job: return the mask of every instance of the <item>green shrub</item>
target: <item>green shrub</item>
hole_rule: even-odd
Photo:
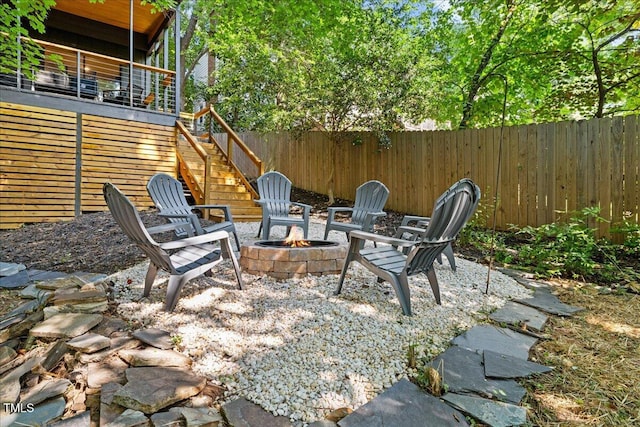
[[[588,225],[588,221],[605,221],[599,215],[599,207],[583,209],[573,214],[568,221],[561,221],[534,227],[529,226],[522,229],[517,233],[526,237],[527,242],[520,247],[518,253],[518,263],[522,265],[531,266],[537,274],[543,277],[560,277],[587,278],[602,275],[609,275],[615,264],[615,255],[607,241],[596,237],[595,229]]]
[[[454,244],[468,255],[485,262],[491,257],[497,263],[530,270],[541,278],[562,277],[593,281],[603,284],[620,285],[640,283],[640,226],[626,217],[622,223],[611,228],[612,233],[624,233],[624,243],[619,245],[602,238],[597,238],[595,224],[600,221],[605,221],[599,215],[599,208],[585,208],[577,212],[571,213],[568,219],[536,227],[525,227],[521,229],[512,226],[510,232],[492,232],[488,227],[490,223],[488,211],[481,203],[476,214],[463,229]]]
[[[620,224],[616,224],[611,227],[611,234],[624,234],[624,240],[622,244],[623,251],[630,256],[636,256],[640,257],[640,224],[630,221],[631,212],[625,212],[623,222]]]
[[[481,200],[476,212],[460,232],[456,240],[455,245],[459,247],[471,248],[487,257],[491,254],[492,248],[494,258],[498,263],[509,264],[513,262],[513,251],[507,248],[506,240],[509,235],[508,233],[500,232],[495,233],[489,228],[492,205],[489,205]]]

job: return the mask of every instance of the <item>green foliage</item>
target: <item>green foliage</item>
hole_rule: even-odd
[[[461,231],[458,236],[455,243],[456,245],[468,248],[472,248],[479,253],[488,257],[491,253],[495,261],[505,264],[511,264],[514,260],[514,251],[508,248],[506,241],[508,235],[504,233],[494,233],[488,228],[491,223],[490,219],[492,214],[493,202],[481,199],[476,212]]]
[[[537,2],[518,0],[490,0],[481,2],[470,0],[451,0],[443,8],[441,2],[414,2],[416,11],[422,11],[416,26],[424,41],[424,51],[431,61],[429,81],[437,83],[431,87],[426,116],[437,120],[441,127],[478,127],[497,126],[501,123],[502,103],[506,84],[507,97],[506,124],[516,124],[626,114],[640,109],[640,74],[638,70],[638,55],[640,51],[640,17],[637,0],[589,0]]]
[[[640,257],[640,224],[632,221],[630,217],[631,213],[629,212],[625,214],[622,224],[614,224],[611,228],[611,234],[622,234],[624,238],[622,245],[625,254],[629,256]]]
[[[640,92],[640,73],[638,72],[640,48],[640,11],[637,0],[602,0],[597,2],[584,0],[578,0],[561,8],[562,13],[554,13],[551,23],[554,27],[563,28],[568,44],[558,56],[554,66],[549,68],[549,76],[555,83],[548,98],[540,107],[540,111],[549,116],[596,117],[624,114],[640,110],[640,99],[632,94]],[[555,4],[548,4],[549,10],[555,10]]]
[[[20,62],[23,72],[30,76],[30,69],[38,64],[43,56],[40,50],[35,44],[29,42],[29,30],[39,33],[44,33],[45,29],[44,22],[47,16],[49,9],[55,5],[55,0],[11,0],[0,3],[0,33],[4,39],[0,45],[0,72],[15,72]]]
[[[467,253],[478,252],[478,259],[488,259],[491,254],[496,262],[518,268],[531,270],[542,278],[560,277],[589,280],[602,284],[622,285],[640,282],[640,226],[627,217],[622,223],[612,227],[612,233],[624,233],[624,240],[622,244],[615,244],[607,240],[596,237],[595,228],[591,225],[603,220],[599,215],[599,208],[586,208],[573,214],[566,220],[562,220],[536,227],[513,228],[510,232],[493,232],[485,226],[488,215],[486,207],[481,203],[476,214],[462,230],[456,241],[457,246],[465,248]]]
[[[250,7],[229,4],[219,9],[217,13],[225,15],[224,24],[216,27],[209,44],[218,59],[214,83],[205,97],[217,100],[216,108],[236,130],[252,129],[260,131],[315,128],[335,132],[370,130],[378,133],[381,149],[389,146],[385,131],[398,129],[401,118],[409,105],[418,109],[423,97],[415,88],[425,74],[417,72],[420,62],[415,38],[410,38],[391,9],[364,7],[357,1],[325,0],[321,2],[307,1],[252,2]]]
[[[523,265],[532,267],[536,273],[544,277],[552,277],[569,276],[575,278],[590,278],[595,276],[600,269],[607,268],[610,262],[615,263],[615,258],[609,249],[607,242],[596,238],[595,229],[589,226],[589,220],[604,221],[599,215],[599,208],[584,208],[579,212],[575,213],[566,221],[560,221],[536,227],[525,227],[518,233],[527,237],[527,242],[518,249],[518,262]],[[596,260],[603,259],[607,262],[603,265]]]

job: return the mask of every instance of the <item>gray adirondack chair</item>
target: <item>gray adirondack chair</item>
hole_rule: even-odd
[[[223,230],[228,232],[233,235],[238,251],[240,248],[240,244],[230,209],[228,205],[213,204],[201,205],[189,205],[185,197],[182,184],[176,179],[169,175],[164,173],[157,173],[151,177],[147,185],[147,190],[155,205],[158,210],[159,215],[174,223],[183,223],[184,227],[179,227],[175,230],[177,237],[183,237],[195,235],[200,235],[216,231]],[[224,215],[224,221],[208,226],[202,227],[199,217],[192,211],[196,209],[212,209],[221,210]]]
[[[402,220],[401,224],[398,228],[394,237],[407,240],[418,240],[425,232],[431,218],[421,216],[405,215]],[[438,257],[438,262],[442,263],[442,254],[446,257],[453,272],[457,269],[452,245],[450,242]],[[478,186],[473,186],[475,187],[473,204],[469,211],[468,216],[465,221],[465,225],[475,212],[479,203],[481,197],[481,193]],[[446,195],[448,191],[455,187],[462,181],[472,181],[467,178],[464,178],[454,184],[446,191],[439,198],[436,202]],[[409,248],[404,248],[406,254]]]
[[[383,210],[389,195],[389,190],[384,184],[376,180],[371,180],[360,185],[356,190],[356,195],[353,207],[328,207],[328,217],[324,234],[324,240],[327,240],[330,230],[343,231],[348,235],[350,231],[358,230],[365,231],[371,231],[378,217],[387,215]],[[335,215],[340,212],[350,214],[350,220],[347,222],[342,222],[336,221]]]
[[[104,198],[112,215],[123,231],[145,254],[149,259],[150,263],[145,278],[144,296],[148,296],[158,270],[166,270],[170,275],[166,294],[164,310],[173,311],[177,303],[181,289],[189,280],[204,274],[211,274],[211,269],[225,259],[231,259],[234,268],[239,289],[243,286],[238,262],[234,254],[229,241],[229,233],[222,230],[163,243],[158,243],[152,238],[142,222],[138,212],[130,201],[117,187],[110,183],[104,183],[103,188]]]
[[[335,294],[340,294],[349,265],[352,261],[356,261],[378,276],[379,281],[388,281],[392,286],[400,303],[404,315],[412,315],[408,278],[419,273],[426,274],[437,304],[441,304],[439,285],[433,265],[436,258],[455,237],[464,225],[474,202],[475,184],[466,179],[448,190],[443,197],[436,202],[430,221],[424,233],[418,241],[399,239],[361,231],[350,231],[350,245]],[[382,243],[377,247],[365,248],[364,244],[367,240]],[[404,254],[399,248],[410,247],[409,254]]]
[[[287,235],[293,225],[302,228],[306,240],[308,236],[309,220],[311,206],[306,204],[290,201],[292,183],[286,176],[279,172],[275,171],[271,171],[264,174],[257,179],[257,186],[260,199],[254,201],[262,206],[262,220],[258,232],[259,238],[262,230],[262,240],[269,240],[270,231],[273,226],[287,226]],[[301,217],[291,215],[290,209],[293,205],[303,209]]]

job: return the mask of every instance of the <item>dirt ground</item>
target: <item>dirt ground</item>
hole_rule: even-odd
[[[640,295],[617,291],[591,284],[567,281],[554,281],[560,297],[565,303],[585,307],[584,311],[570,318],[551,317],[545,332],[550,336],[535,346],[531,353],[532,359],[555,368],[553,372],[522,382],[528,390],[523,405],[528,408],[530,425],[541,426],[591,425],[596,426],[640,426]],[[79,271],[110,274],[135,265],[144,260],[142,253],[136,246],[130,243],[109,213],[90,213],[68,222],[32,224],[16,230],[0,231],[0,261],[26,264],[27,268],[71,273]],[[326,218],[327,197],[295,189],[291,199],[312,205],[312,215]],[[388,235],[392,234],[402,218],[402,213],[390,212],[377,226],[377,231]],[[15,291],[0,290],[0,316],[13,308],[19,301]],[[158,225],[163,222],[151,211],[140,214],[146,226]],[[475,253],[465,253],[465,248],[457,248],[458,252],[472,259],[485,258]],[[337,200],[336,205],[350,205],[349,201]],[[158,238],[171,238],[170,234]]]
[[[71,273],[76,272],[86,272],[112,274],[135,265],[144,260],[142,252],[130,242],[108,212],[86,214],[67,222],[30,224],[15,230],[0,230],[0,261],[24,264],[27,268]],[[294,189],[291,199],[312,205],[312,215],[325,218],[328,205],[328,197],[311,192]],[[402,218],[400,213],[390,211],[387,216],[377,223],[377,232],[392,233]],[[141,212],[141,217],[144,224],[148,226],[161,225],[164,221],[156,216],[154,210]],[[337,198],[335,205],[348,206],[352,202]],[[169,234],[153,236],[160,241],[173,237]]]

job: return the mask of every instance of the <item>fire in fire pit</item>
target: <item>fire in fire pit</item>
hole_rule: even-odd
[[[304,234],[302,229],[296,226],[293,226],[288,236],[284,239],[284,244],[293,247],[303,247],[310,246],[310,242],[308,240],[304,240]]]
[[[278,279],[299,278],[307,275],[340,274],[347,251],[347,246],[335,242],[320,240],[302,240],[302,230],[300,230],[299,238],[290,238],[294,233],[295,226],[286,240],[259,241],[251,245],[241,247],[240,264],[244,271],[250,274],[259,275],[265,274]]]

